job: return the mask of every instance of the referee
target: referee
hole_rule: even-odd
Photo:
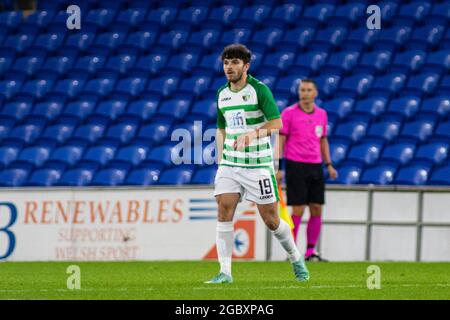
[[[315,105],[315,99],[318,94],[317,86],[312,79],[303,79],[299,85],[299,102],[286,108],[282,113],[283,127],[280,131],[279,150],[280,159],[284,156],[284,162],[280,161],[280,169],[277,173],[277,179],[280,184],[283,176],[283,163],[285,168],[287,193],[287,205],[293,207],[292,217],[294,224],[294,238],[297,242],[297,236],[301,220],[306,207],[309,206],[310,216],[307,227],[307,246],[304,260],[311,261],[326,261],[314,250],[320,234],[322,219],[322,207],[325,202],[325,180],[322,167],[324,161],[331,179],[337,179],[337,172],[333,167],[330,157],[329,144],[327,138],[327,112]]]

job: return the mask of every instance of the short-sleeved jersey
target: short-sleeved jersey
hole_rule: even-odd
[[[218,128],[225,129],[226,134],[222,158],[220,165],[248,167],[260,167],[273,165],[273,155],[272,148],[269,136],[253,140],[250,145],[241,151],[238,151],[233,148],[234,141],[241,135],[259,128],[264,125],[267,121],[280,118],[278,107],[269,88],[263,83],[248,74],[246,86],[236,93],[232,91],[228,83],[219,89],[217,95],[217,101],[218,111],[217,124]]]

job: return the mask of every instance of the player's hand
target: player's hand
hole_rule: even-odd
[[[338,173],[333,166],[329,165],[331,166],[328,166],[328,170],[329,176],[332,180],[334,180],[338,177]]]
[[[242,151],[245,147],[249,146],[252,141],[256,138],[256,131],[252,131],[252,132],[247,133],[240,136],[235,140],[233,148],[238,151]]]
[[[284,173],[283,170],[278,170],[276,174],[276,177],[277,185],[281,185]]]

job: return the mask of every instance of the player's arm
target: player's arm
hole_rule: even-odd
[[[334,168],[331,161],[330,151],[329,144],[328,140],[326,136],[323,136],[320,141],[321,153],[327,167],[329,174],[332,179],[336,179],[337,177],[337,172]]]
[[[264,137],[269,136],[273,133],[278,133],[279,130],[282,129],[282,122],[280,118],[270,120],[261,127],[255,130],[242,135],[237,138],[234,143],[234,148],[237,150],[241,150],[248,146],[255,139],[263,138]]]
[[[216,134],[217,152],[217,163],[219,164],[221,161],[222,157],[223,149],[225,138],[225,129],[218,128]]]

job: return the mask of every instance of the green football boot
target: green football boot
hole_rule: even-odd
[[[230,276],[222,272],[220,272],[220,273],[210,280],[203,283],[210,284],[215,284],[228,283],[232,283],[233,281],[233,280],[232,276]]]
[[[300,259],[292,264],[293,265],[294,273],[298,281],[304,282],[308,281],[310,277],[309,272],[307,268],[303,257],[300,257]]]

